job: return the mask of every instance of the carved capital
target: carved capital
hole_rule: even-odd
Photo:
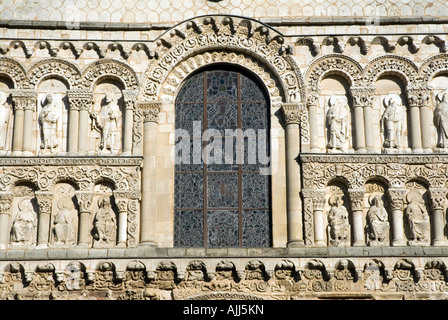
[[[301,110],[300,112],[301,107],[299,103],[283,103],[282,108],[283,113],[286,125],[287,124],[299,124],[300,122],[300,116]]]
[[[403,209],[404,199],[406,193],[406,189],[389,188],[388,190],[388,194],[390,201],[392,211],[393,210],[401,210]]]
[[[325,195],[322,196],[313,198],[313,210],[316,211],[323,211],[325,207],[325,201],[326,203]]]
[[[144,122],[153,122],[158,123],[159,119],[159,114],[162,107],[162,102],[160,101],[142,101],[138,103],[138,108],[143,111],[144,115]]]
[[[351,203],[352,210],[362,210],[363,206],[364,197],[365,193],[365,190],[361,189],[349,189],[348,191]]]
[[[430,188],[429,190],[431,198],[431,204],[433,209],[435,210],[439,209],[443,209],[446,201],[446,197],[447,189],[443,188]]]
[[[135,109],[136,105],[136,103],[139,92],[138,90],[123,90],[123,97],[125,105],[125,109]]]
[[[14,108],[20,110],[30,110],[34,111],[36,107],[37,95],[37,93],[32,89],[12,89],[11,92],[12,99],[14,103]]]
[[[356,107],[372,107],[373,105],[373,101],[375,90],[375,88],[367,87],[354,87],[350,89],[351,95],[353,98],[353,106]]]
[[[318,102],[318,92],[312,92],[308,94],[307,95],[307,102],[306,102],[308,107],[313,106],[317,106]]]
[[[93,102],[93,92],[90,90],[75,89],[73,90],[69,90],[67,93],[70,105],[70,109],[81,110],[90,110],[90,108]]]
[[[12,206],[12,201],[14,196],[12,192],[0,192],[0,214],[10,214],[11,204]]]
[[[409,103],[409,107],[425,107],[429,106],[430,97],[431,97],[430,91],[428,88],[420,87],[407,87],[406,90],[407,98]]]
[[[76,190],[75,193],[78,203],[80,213],[86,212],[90,212],[93,198],[93,192],[89,191],[84,191]]]
[[[39,214],[50,214],[51,212],[51,207],[53,198],[53,194],[52,192],[44,191],[37,191],[36,190],[35,195],[39,208]]]

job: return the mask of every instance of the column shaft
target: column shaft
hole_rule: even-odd
[[[127,215],[128,215],[127,211],[121,211],[119,212],[118,223],[118,239],[117,246],[125,247],[126,246],[127,236]]]
[[[283,111],[286,122],[285,142],[286,170],[287,209],[287,223],[288,245],[290,247],[304,246],[303,235],[302,208],[302,203],[300,194],[301,186],[300,168],[296,159],[300,152],[299,104],[295,103],[283,104]]]
[[[140,107],[144,109],[144,135],[142,181],[141,211],[140,230],[140,245],[156,246],[156,236],[157,230],[156,226],[157,220],[157,156],[158,134],[158,116],[161,106],[161,102],[148,102],[141,105]]]
[[[30,155],[31,153],[32,140],[33,134],[32,129],[33,131],[33,110],[30,108],[26,108],[24,112],[23,131],[23,150],[24,154]]]
[[[422,137],[422,144],[423,152],[426,153],[432,153],[433,151],[432,149],[435,143],[432,136],[433,130],[431,130],[433,115],[431,110],[428,106],[424,106],[420,108],[421,131]]]
[[[364,116],[365,134],[366,148],[368,153],[374,153],[375,151],[375,146],[373,133],[372,118],[372,107],[370,106],[365,106],[364,109]]]
[[[327,246],[325,239],[325,232],[326,226],[324,210],[325,204],[325,196],[323,193],[322,196],[318,198],[313,198],[313,207],[314,229],[314,242],[315,246],[322,247]]]
[[[355,146],[355,150],[360,153],[364,153],[366,151],[365,136],[364,115],[363,107],[359,106],[355,106],[354,108],[355,124],[354,122],[355,132],[355,140],[356,144]]]
[[[354,237],[353,241],[353,245],[356,246],[364,246],[366,245],[365,240],[365,236],[363,222],[363,218],[364,218],[362,209],[356,209],[358,210],[353,210],[353,217],[352,221],[353,225],[353,237]]]
[[[68,138],[68,151],[69,155],[76,155],[78,151],[78,146],[79,124],[79,110],[71,107],[70,109],[69,116],[69,126],[68,131],[69,129]]]
[[[126,155],[130,155],[132,150],[132,146],[133,126],[133,109],[129,108],[125,108],[125,119],[123,145],[123,154]]]
[[[411,106],[410,111],[410,120],[411,124],[410,128],[411,132],[411,147],[413,152],[418,153],[422,152],[422,143],[421,128],[420,115],[420,111],[418,106]]]
[[[89,128],[88,129],[89,114],[87,109],[86,108],[82,108],[79,112],[79,117],[78,148],[78,154],[81,155],[86,155],[88,150],[87,143]]]
[[[310,106],[309,104],[309,115],[310,129],[309,127],[310,133],[310,146],[311,152],[319,152],[318,139],[318,124],[317,107],[315,104],[311,104]]]
[[[406,189],[388,189],[388,195],[390,199],[391,207],[391,216],[392,246],[404,246],[406,245],[404,233],[403,210],[403,205],[404,197],[406,193]]]
[[[24,110],[21,108],[16,107],[14,114],[14,118],[13,147],[13,153],[15,154],[19,154],[22,152],[23,148],[24,118]]]

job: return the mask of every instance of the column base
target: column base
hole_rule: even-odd
[[[361,154],[367,153],[367,149],[363,148],[359,148],[361,149],[357,149],[356,152],[356,153]]]
[[[366,243],[361,241],[356,241],[358,242],[354,242],[353,245],[353,246],[360,247],[365,247],[366,245]]]
[[[412,153],[418,153],[416,154],[424,153],[423,149],[421,148],[415,148],[417,149],[412,149]]]
[[[76,248],[87,249],[85,248],[90,248],[90,245],[89,244],[81,243],[77,245],[76,244]]]
[[[36,247],[36,249],[47,249],[48,248],[48,244],[38,244]]]
[[[153,247],[157,247],[157,243],[154,241],[144,241],[140,243],[139,242],[139,246]]]
[[[287,247],[291,248],[295,248],[304,247],[305,245],[304,241],[302,240],[292,240],[287,243]]]
[[[328,245],[322,240],[317,241],[315,242],[315,246],[320,247],[325,247]]]
[[[398,241],[393,241],[392,244],[392,246],[406,246],[406,242],[402,240],[396,240]]]
[[[432,244],[432,246],[446,246],[447,242],[446,244],[446,241],[442,240],[434,240]]]
[[[118,243],[116,246],[116,247],[121,248],[126,248],[126,243],[124,242],[120,242],[122,243]]]

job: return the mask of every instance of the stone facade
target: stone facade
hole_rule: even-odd
[[[0,15],[0,298],[5,299],[351,299],[447,299],[448,291],[447,191],[448,187],[448,56],[446,52],[448,5],[441,0],[281,1],[260,0],[184,1],[1,1]],[[224,247],[218,248],[175,248],[175,164],[172,158],[176,143],[176,100],[183,84],[195,74],[218,67],[250,73],[265,91],[268,104],[271,160],[270,197],[271,248]]]

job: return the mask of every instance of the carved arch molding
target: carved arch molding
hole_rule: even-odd
[[[183,80],[192,73],[203,66],[218,63],[224,63],[238,65],[247,69],[260,78],[265,85],[270,95],[272,106],[284,102],[302,101],[305,96],[303,81],[300,71],[290,54],[290,48],[286,46],[283,36],[271,28],[253,20],[231,17],[206,17],[201,20],[193,19],[180,24],[162,35],[157,41],[159,58],[152,61],[145,73],[146,82],[142,91],[142,100],[163,100],[172,102]]]

